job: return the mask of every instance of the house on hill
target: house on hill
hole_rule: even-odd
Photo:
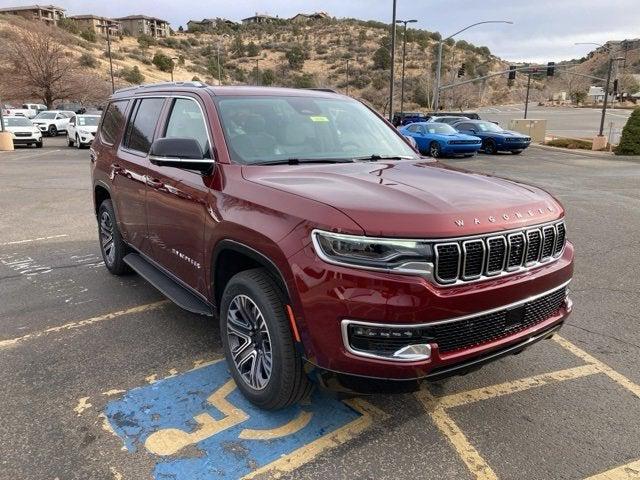
[[[133,36],[148,35],[155,38],[162,38],[170,36],[170,26],[168,21],[153,17],[142,15],[131,15],[124,17],[116,18],[121,24],[122,33]]]
[[[265,23],[269,23],[277,21],[279,17],[275,17],[265,14],[259,14],[256,12],[255,16],[248,17],[241,20],[243,24]]]
[[[288,20],[294,23],[305,23],[312,20],[318,20],[327,19],[331,17],[325,12],[313,12],[315,13],[307,14],[303,13],[299,13]]]
[[[0,8],[0,14],[17,15],[29,20],[36,20],[44,22],[51,25],[57,25],[57,22],[65,17],[65,9],[52,5],[33,5],[29,6],[20,6]]]
[[[187,27],[189,32],[198,31],[210,31],[214,29],[221,24],[225,24],[229,26],[238,25],[234,21],[222,18],[206,18],[200,21],[196,20],[189,20],[187,23]]]
[[[96,34],[107,35],[107,30],[110,35],[114,36],[121,34],[121,24],[116,20],[89,14],[90,15],[82,15],[70,16],[69,18],[74,21],[80,30],[87,30],[95,32]]]

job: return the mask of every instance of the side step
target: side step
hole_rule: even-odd
[[[190,291],[178,283],[152,264],[139,254],[135,253],[129,253],[123,259],[126,264],[130,266],[133,270],[159,290],[163,294],[180,307],[190,312],[202,315],[213,316],[213,311],[211,306],[201,298]]]

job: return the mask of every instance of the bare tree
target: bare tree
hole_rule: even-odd
[[[56,28],[34,23],[28,29],[24,29],[19,35],[15,32],[11,32],[0,50],[0,60],[4,68],[0,68],[0,91],[4,98],[14,100],[39,99],[51,109],[55,101],[68,99],[90,101],[103,99],[109,94],[105,89],[105,81],[96,76],[85,73],[71,54],[66,51],[60,31]]]

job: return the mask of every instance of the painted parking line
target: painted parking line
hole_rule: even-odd
[[[74,330],[87,327],[107,320],[111,320],[122,316],[146,312],[159,308],[169,303],[168,299],[155,302],[97,316],[86,319],[48,328],[44,330],[33,332],[22,336],[4,340],[0,340],[0,350],[10,347],[51,334],[66,331]]]
[[[66,234],[59,234],[61,235],[56,235],[40,237],[21,240],[8,242],[0,243],[0,247],[4,246],[19,245],[23,244],[30,243],[55,239],[63,238],[69,236]]]
[[[176,480],[203,480],[207,478],[233,479],[248,478],[265,475],[271,478],[283,472],[290,471],[311,460],[324,451],[348,440],[368,427],[377,413],[361,400],[345,403],[316,391],[308,401],[277,411],[265,411],[254,406],[240,393],[230,376],[225,362],[220,361],[169,377],[129,391],[120,398],[107,403],[103,414],[109,425],[108,429],[120,437],[126,449],[133,454],[151,455],[155,462],[153,478],[172,478]]]
[[[415,394],[436,426],[449,441],[458,455],[474,477],[479,480],[497,480],[497,475],[467,438],[462,430],[447,412],[448,409],[548,385],[585,377],[596,374],[604,374],[640,398],[640,387],[629,379],[559,335],[554,335],[553,339],[564,348],[585,362],[585,365],[547,373],[439,397],[433,395],[425,386]],[[591,477],[586,480],[640,480],[640,460]]]
[[[640,460],[637,460],[628,464],[620,466],[599,474],[590,477],[585,480],[640,480]]]

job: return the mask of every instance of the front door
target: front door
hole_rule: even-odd
[[[206,295],[204,256],[204,228],[210,192],[206,184],[206,177],[199,172],[173,167],[151,165],[147,180],[147,222],[154,260],[164,267],[189,286]],[[165,124],[160,130],[160,138],[194,138],[199,142],[206,158],[212,158],[212,146],[201,104],[196,97],[180,97],[171,99]]]

